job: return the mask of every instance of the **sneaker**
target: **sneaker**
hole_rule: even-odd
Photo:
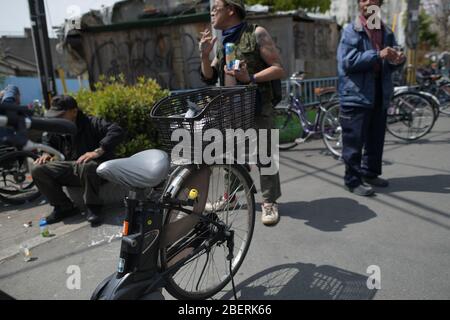
[[[368,178],[364,177],[363,180],[366,183],[376,187],[388,187],[389,185],[389,184],[388,180],[377,177],[375,178]]]
[[[279,216],[278,207],[277,203],[264,203],[262,206],[262,223],[267,226],[274,225],[278,223],[279,221]]]
[[[76,207],[72,205],[68,206],[55,206],[54,209],[50,215],[49,215],[45,218],[48,225],[49,224],[50,225],[61,221],[65,218],[75,215],[79,213],[79,209]]]
[[[225,193],[221,198],[213,203],[212,204],[209,200],[205,205],[205,212],[211,213],[212,212],[216,212],[225,211],[228,209],[233,210],[237,202],[237,198],[238,197],[234,196],[230,199],[227,193]]]
[[[363,183],[353,188],[347,187],[348,190],[353,193],[360,196],[370,196],[374,194],[375,193],[374,189],[370,186],[364,183]]]

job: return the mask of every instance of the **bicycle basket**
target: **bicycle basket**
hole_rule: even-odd
[[[236,86],[232,87],[210,87],[170,96],[163,99],[156,104],[150,113],[158,132],[159,139],[162,149],[170,154],[172,150],[180,141],[172,141],[172,135],[176,129],[184,129],[184,133],[189,136],[191,149],[191,157],[197,152],[203,152],[204,148],[211,142],[201,140],[201,148],[194,143],[197,137],[203,137],[204,132],[209,129],[218,129],[224,136],[227,129],[241,129],[246,130],[254,127],[255,106],[256,96],[256,86]],[[195,117],[189,118],[185,117],[190,105],[194,104],[201,110]],[[196,147],[194,151],[194,144]]]

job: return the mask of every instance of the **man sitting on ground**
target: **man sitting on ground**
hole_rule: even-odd
[[[33,180],[43,195],[47,197],[48,201],[54,208],[53,212],[46,218],[48,224],[52,224],[60,221],[64,218],[78,213],[78,210],[63,191],[62,186],[81,187],[83,191],[83,199],[87,209],[87,220],[93,225],[99,223],[103,203],[99,196],[99,191],[102,181],[95,171],[101,162],[113,159],[116,146],[120,144],[124,137],[124,131],[116,124],[94,117],[86,116],[78,107],[76,100],[70,96],[57,96],[52,99],[51,107],[46,114],[47,118],[61,118],[74,122],[78,128],[76,136],[55,134],[50,134],[46,143],[63,153],[67,161],[52,161],[52,155],[45,154],[35,161],[36,166],[32,172]]]

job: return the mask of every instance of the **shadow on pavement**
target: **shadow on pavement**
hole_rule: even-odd
[[[96,225],[97,228],[103,225],[108,225],[119,226],[123,225],[123,221],[125,218],[126,209],[122,206],[105,206],[102,211],[101,217],[102,221],[100,224]],[[71,217],[66,218],[63,220],[63,224],[68,225],[80,224],[86,221],[86,213],[80,209],[80,213],[75,215]]]
[[[37,207],[43,206],[47,204],[47,203],[42,197],[38,199],[37,200],[20,205],[13,205],[7,204],[0,202],[0,213],[1,213],[13,210],[25,210]]]
[[[297,202],[283,203],[279,204],[279,208],[280,214],[284,217],[288,216],[295,219],[306,220],[305,224],[322,231],[331,232],[341,231],[348,225],[366,221],[376,217],[376,213],[367,207],[350,198],[328,198],[306,202]]]
[[[313,264],[295,263],[276,266],[263,271],[245,280],[236,286],[238,299],[259,300],[370,300],[374,298],[377,291],[368,289],[367,284],[368,276],[362,275],[328,265],[321,266],[317,266]],[[228,300],[233,298],[233,293],[230,289],[222,298]]]
[[[387,189],[380,189],[376,191],[383,193],[388,193],[402,191],[409,191],[424,192],[450,194],[450,175],[444,174],[436,174],[438,175],[422,176],[409,177],[395,178],[389,179],[390,185]]]

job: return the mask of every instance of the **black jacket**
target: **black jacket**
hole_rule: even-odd
[[[114,152],[116,147],[124,140],[125,134],[124,130],[118,125],[115,123],[110,123],[103,119],[87,116],[79,110],[76,122],[77,129],[77,133],[74,137],[73,135],[49,134],[44,140],[44,142],[63,153],[67,161],[75,161],[81,156],[88,152],[91,152],[100,147],[101,147],[105,150],[105,154],[96,160],[102,162],[113,159],[115,156]]]

